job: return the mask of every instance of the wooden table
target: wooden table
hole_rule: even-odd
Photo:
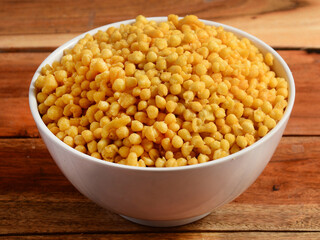
[[[179,1],[162,0],[114,1],[14,1],[7,0],[0,3],[0,146],[0,239],[115,239],[276,239],[320,239],[320,63],[320,2],[316,0],[301,1],[277,0],[261,1],[247,0],[217,1],[213,0]],[[231,203],[216,210],[204,219],[188,225],[172,228],[152,228],[138,225],[127,221],[115,214],[101,208],[80,194],[66,179],[54,163],[38,133],[28,107],[28,87],[33,74],[38,66],[57,46],[79,34],[98,26],[121,20],[133,18],[140,13],[149,16],[162,16],[170,13],[175,13],[181,16],[192,13],[204,19],[213,20],[237,27],[255,35],[274,47],[288,63],[293,73],[296,83],[297,93],[295,106],[284,136],[273,158],[257,181],[243,194]]]

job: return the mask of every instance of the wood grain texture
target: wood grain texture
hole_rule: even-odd
[[[121,232],[133,232],[176,231],[180,232],[191,231],[320,231],[320,164],[318,160],[320,155],[320,137],[285,137],[281,142],[273,158],[257,181],[243,194],[230,204],[224,206],[202,220],[192,224],[177,228],[161,229],[154,229],[141,226],[128,222],[117,215],[101,208],[77,192],[61,173],[49,155],[41,139],[0,139],[1,160],[0,165],[0,234],[64,233]]]
[[[282,205],[248,204],[238,204],[232,203],[215,210],[208,216],[196,222],[183,226],[171,228],[155,228],[139,225],[128,221],[116,214],[101,208],[88,200],[84,201],[74,199],[70,200],[57,195],[54,200],[43,199],[40,194],[35,194],[29,197],[25,196],[19,201],[1,201],[0,210],[1,218],[0,231],[1,235],[8,234],[12,235],[16,234],[27,235],[25,234],[58,233],[89,233],[102,232],[107,233],[130,232],[176,232],[197,231],[201,232],[206,231],[312,231],[320,231],[320,204]]]
[[[29,109],[28,98],[28,91],[31,80],[34,73],[40,64],[50,53],[0,53],[0,72],[1,78],[0,83],[0,137],[6,136],[35,137],[39,136],[38,130],[37,130]]]
[[[0,91],[0,107],[2,111],[0,113],[0,137],[7,137],[20,136],[31,137],[38,136],[38,132],[29,110],[28,101],[28,90],[30,82],[35,71],[40,64],[49,54],[48,52],[39,53],[0,53],[0,68],[1,80]],[[287,135],[320,135],[320,104],[316,104],[320,101],[320,86],[318,82],[320,78],[320,54],[314,53],[309,53],[305,51],[283,51],[278,51],[287,62],[293,73],[296,85],[296,99],[294,108],[285,133]]]
[[[95,1],[84,0],[72,1],[55,0],[47,1],[18,1],[2,0],[0,4],[0,148],[0,240],[33,239],[40,240],[63,239],[109,239],[113,240],[128,239],[178,239],[201,239],[205,240],[224,239],[320,239],[320,83],[320,55],[318,49],[320,49],[320,0],[267,0],[263,1],[247,0],[205,0],[183,1],[179,0]],[[28,100],[28,88],[33,75],[40,63],[57,47],[81,33],[109,23],[133,18],[140,14],[147,16],[165,16],[171,13],[181,15],[194,14],[203,19],[211,20],[237,27],[254,35],[277,49],[288,49],[278,51],[292,70],[297,89],[295,105],[285,133],[272,159],[260,176],[251,187],[231,203],[217,209],[203,219],[188,225],[171,228],[153,228],[134,224],[113,213],[98,206],[79,193],[62,174],[52,159],[39,135],[29,109]],[[289,49],[310,49],[306,51]]]
[[[191,240],[195,239],[208,240],[221,240],[225,239],[232,240],[238,240],[257,239],[266,240],[275,239],[286,240],[290,239],[305,240],[316,240],[320,238],[320,234],[316,232],[216,232],[212,233],[208,232],[204,232],[202,233],[146,233],[124,234],[72,234],[64,235],[60,234],[50,235],[23,236],[23,239],[28,240],[63,240],[76,239],[87,240],[91,239],[100,240],[120,240],[124,239],[139,240],[147,240],[151,239],[160,240]],[[21,240],[21,236],[0,236],[0,239],[13,240]]]
[[[320,137],[285,137],[281,141],[271,161],[262,174],[256,181],[245,193],[235,200],[236,203],[257,204],[262,203],[271,205],[282,204],[320,204]],[[20,194],[47,193],[48,197],[58,193],[57,197],[61,197],[68,192],[70,198],[78,198],[80,195],[62,174],[51,158],[42,140],[40,139],[0,139],[0,149],[1,153],[0,170],[0,200],[11,200],[6,198],[6,194],[11,194],[17,198]]]
[[[22,97],[18,98],[6,98],[0,99],[0,110],[1,108],[0,117],[0,137],[9,137],[13,136],[24,137],[38,137],[39,133],[37,129],[34,121],[31,114],[30,109],[29,111],[28,97]]]
[[[309,53],[302,51],[278,51],[287,63],[292,72],[295,81],[296,89],[296,95],[295,104],[286,130],[285,134],[304,135],[302,134],[311,135],[315,134],[320,135],[320,125],[316,123],[320,121],[320,104],[319,98],[320,86],[319,82],[320,78],[320,54],[314,53]]]
[[[165,0],[161,1],[154,0],[146,1],[142,0],[134,1],[123,0],[117,1],[91,1],[87,0],[73,1],[54,0],[49,2],[45,1],[14,1],[6,0],[1,3],[0,14],[2,21],[0,29],[0,49],[39,47],[44,48],[53,48],[81,33],[102,25],[118,21],[135,18],[139,13],[148,17],[155,16],[165,16],[172,13],[182,16],[193,13],[203,19],[212,20],[234,26],[244,30],[260,38],[273,46],[290,47],[320,47],[318,38],[320,31],[319,27],[320,19],[319,11],[320,3],[316,0],[287,0],[281,1],[273,0],[261,1],[247,0],[243,1],[239,0],[204,1],[200,0],[190,1]]]

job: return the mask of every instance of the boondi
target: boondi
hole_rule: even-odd
[[[71,49],[66,49],[61,60],[42,68],[41,74],[36,81],[38,108],[44,122],[53,134],[68,145],[79,151],[99,159],[120,164],[143,167],[175,167],[203,163],[227,156],[251,145],[272,130],[281,118],[287,105],[288,85],[285,79],[278,77],[271,69],[274,57],[269,53],[264,56],[247,38],[239,39],[233,33],[225,31],[222,27],[207,26],[195,16],[189,15],[179,20],[177,15],[169,15],[167,22],[148,21],[144,16],[138,16],[135,22],[129,25],[122,25],[118,28],[111,27],[106,31],[99,31],[93,36],[88,34]]]

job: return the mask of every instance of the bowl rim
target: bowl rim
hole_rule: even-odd
[[[130,19],[128,20],[116,22],[98,27],[81,34],[68,41],[56,49],[39,65],[32,78],[29,89],[29,105],[32,115],[37,126],[50,140],[59,145],[66,150],[79,157],[79,160],[91,161],[105,166],[119,168],[124,170],[137,171],[167,172],[176,171],[189,171],[194,169],[198,169],[215,165],[234,160],[234,159],[243,155],[264,143],[268,140],[284,125],[289,118],[294,104],[295,96],[295,83],[291,72],[287,64],[279,54],[271,47],[256,37],[242,30],[228,25],[219,23],[214,21],[199,19],[207,25],[222,26],[224,30],[229,31],[241,38],[248,38],[255,46],[257,42],[263,49],[271,53],[279,62],[284,68],[289,86],[288,104],[282,118],[272,130],[268,132],[265,136],[249,146],[237,152],[216,160],[211,160],[207,162],[193,165],[189,165],[177,167],[165,167],[161,168],[151,167],[141,167],[131,166],[113,163],[99,159],[93,157],[84,153],[80,152],[69,146],[59,139],[50,131],[42,120],[37,107],[36,92],[34,84],[43,66],[47,64],[51,64],[56,55],[63,53],[63,50],[73,46],[82,38],[87,34],[93,35],[100,30],[104,31],[113,26],[118,27],[122,24],[130,24],[135,22],[135,19]],[[167,20],[167,17],[149,17],[148,20],[151,21],[162,22]]]

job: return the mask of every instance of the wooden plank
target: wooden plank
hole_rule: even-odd
[[[52,51],[63,44],[80,34],[81,33],[56,33],[52,34],[37,34],[15,35],[0,35],[0,49],[3,51],[19,51],[24,49],[29,51],[41,49],[47,49],[48,51]],[[84,31],[91,30],[88,29]]]
[[[253,204],[258,203],[271,204],[297,204],[301,203],[310,204],[320,204],[320,137],[284,137],[281,141],[271,161],[261,175],[251,187],[243,194],[234,201],[238,203],[248,203]],[[40,139],[0,139],[0,155],[2,160],[0,162],[0,200],[9,201],[19,197],[19,194],[47,193],[49,198],[53,193],[59,193],[58,197],[64,198],[64,194],[69,193],[68,198],[79,198],[80,195],[62,174],[51,158],[42,140]],[[6,196],[7,193],[14,194],[10,197]]]
[[[216,20],[241,29],[252,34],[274,47],[295,47],[318,48],[320,45],[318,40],[320,28],[319,27],[320,19],[319,10],[320,6],[319,1],[315,0],[307,1],[275,1],[246,1],[247,6],[243,8],[244,12],[237,16],[227,19],[223,15],[221,20]],[[269,11],[261,9],[260,14],[245,14],[251,4],[252,9],[259,9],[259,4],[268,5],[272,8]],[[307,36],[301,36],[305,34]]]
[[[307,135],[320,134],[320,126],[315,122],[320,122],[320,95],[318,94],[320,91],[320,84],[318,83],[320,79],[320,54],[314,53],[309,53],[302,51],[278,51],[280,54],[288,64],[292,72],[295,81],[296,89],[296,96],[294,108],[286,130],[284,134],[301,135]]]
[[[50,53],[46,52],[44,53],[0,53],[0,72],[1,76],[0,95],[0,106],[1,110],[0,115],[0,136],[6,136],[35,137],[39,136],[39,134],[29,109],[28,96],[29,86],[34,73],[40,64]]]
[[[320,31],[319,27],[320,19],[319,13],[320,5],[317,0],[297,1],[286,0],[282,1],[271,0],[267,1],[256,1],[252,0],[244,1],[235,0],[229,1],[225,0],[219,1],[203,1],[199,0],[186,2],[165,0],[159,1],[154,0],[146,2],[142,0],[136,1],[90,1],[86,0],[76,1],[67,1],[57,0],[48,2],[34,1],[2,1],[2,10],[0,14],[2,21],[0,31],[0,49],[39,47],[44,48],[54,48],[76,35],[102,25],[114,22],[133,18],[142,13],[146,16],[166,16],[173,13],[183,16],[187,14],[195,14],[203,19],[212,20],[231,25],[247,31],[274,46],[289,47],[320,47],[318,39]]]
[[[0,72],[1,76],[0,95],[0,106],[2,110],[0,114],[0,137],[15,136],[38,136],[38,132],[28,108],[28,90],[30,82],[35,71],[39,65],[49,54],[48,52],[41,53],[0,53]],[[318,82],[320,78],[320,54],[314,53],[308,53],[305,51],[283,51],[278,51],[288,63],[293,73],[295,80],[297,90],[295,105],[294,109],[285,133],[287,135],[320,135],[320,102],[320,86]]]
[[[103,232],[134,232],[175,231],[179,232],[192,231],[320,231],[320,161],[320,137],[284,137],[273,158],[257,181],[242,195],[232,203],[228,204],[217,210],[204,219],[189,225],[176,228],[164,229],[157,229],[140,226],[129,222],[114,214],[97,206],[77,192],[63,176],[50,157],[41,139],[0,139],[0,150],[1,154],[0,173],[0,234],[23,234]]]
[[[0,136],[3,137],[3,136],[8,137],[14,136],[25,137],[38,137],[39,133],[37,129],[34,121],[31,114],[30,109],[29,111],[28,97],[21,97],[19,98],[2,98],[0,105],[1,110],[0,117]]]
[[[320,138],[316,137],[283,137],[271,161],[267,166],[264,171],[252,186],[243,194],[235,200],[235,202],[242,203],[259,203],[267,201],[268,204],[277,204],[320,203],[320,149],[319,142]]]
[[[262,240],[277,239],[283,240],[292,239],[303,240],[307,239],[310,240],[314,240],[319,239],[319,232],[215,232],[211,233],[205,232],[199,233],[145,233],[123,234],[73,234],[63,235],[59,234],[51,235],[17,236],[8,236],[0,237],[0,239],[15,240],[20,240],[22,236],[24,240],[30,240],[53,240],[61,239],[66,240],[73,239],[90,240],[88,239],[103,240],[119,240],[123,239],[140,240],[149,240],[147,239],[162,240],[164,239],[169,240],[190,240],[194,239],[209,240],[221,240],[225,239],[232,240],[262,239]]]
[[[0,215],[2,219],[0,223],[0,234],[67,233],[98,232],[131,232],[176,231],[180,232],[191,231],[320,231],[320,164],[319,160],[320,152],[320,137],[284,137],[273,158],[257,181],[243,194],[233,202],[218,209],[204,219],[192,224],[181,227],[162,230],[144,227],[128,222],[117,215],[101,208],[84,197],[73,188],[63,176],[51,159],[44,145],[40,139],[0,139],[1,158],[0,165]]]
[[[38,191],[39,192],[76,192],[72,186],[62,174],[51,158],[51,157],[42,140],[38,138],[34,139],[0,139],[0,154],[1,158],[0,165],[0,192],[4,195],[9,192],[13,193],[30,192]]]
[[[24,200],[18,201],[1,201],[0,211],[2,218],[0,225],[0,231],[1,235],[8,234],[13,235],[52,233],[79,233],[102,232],[110,233],[115,232],[175,232],[198,231],[307,231],[320,231],[320,204],[274,205],[250,204],[238,204],[234,203],[228,204],[214,211],[206,217],[196,222],[183,226],[172,228],[153,228],[140,225],[130,222],[119,216],[109,211],[102,209],[92,202],[86,201],[69,200],[57,197],[52,201],[41,199],[41,195],[37,194],[30,198],[24,196]]]
[[[43,53],[0,53],[0,72],[1,76],[0,95],[0,106],[1,110],[0,115],[0,136],[6,136],[35,137],[39,136],[39,134],[29,109],[28,98],[28,92],[30,83],[34,73],[40,64],[50,53],[47,52]]]

